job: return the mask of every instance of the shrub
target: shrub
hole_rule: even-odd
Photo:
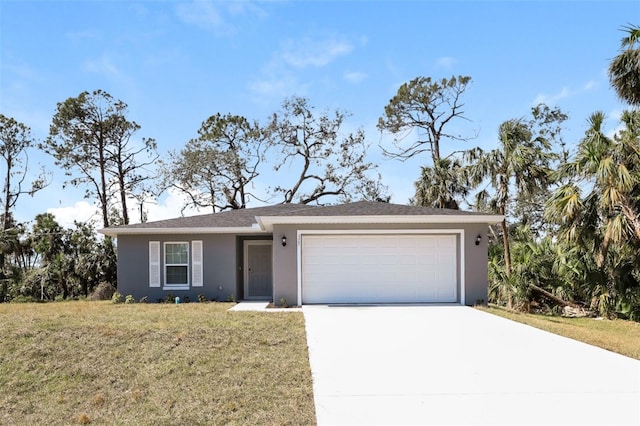
[[[101,282],[91,293],[88,298],[95,301],[98,300],[107,300],[111,299],[116,291],[113,285],[107,282]]]
[[[134,299],[133,295],[127,295],[125,299],[125,304],[131,304],[135,303],[135,297]]]
[[[61,302],[65,300],[63,295],[59,294],[57,296],[56,294],[54,301],[57,302]]]
[[[31,296],[23,295],[19,295],[11,299],[11,303],[27,303],[38,302],[38,299],[35,298]]]
[[[122,295],[118,292],[114,292],[111,299],[112,301],[112,303],[117,304],[123,303],[124,299]]]
[[[175,303],[175,296],[172,294],[167,294],[164,300],[165,303]]]
[[[207,302],[208,300],[204,294],[199,294],[198,297],[198,302],[201,303]]]
[[[148,303],[148,298],[149,297],[146,296],[142,297],[139,301],[139,303]]]

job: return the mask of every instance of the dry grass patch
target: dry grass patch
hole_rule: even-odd
[[[167,305],[158,304],[114,305],[108,302],[63,302],[46,304],[0,304],[0,408],[0,424],[279,424],[315,424],[311,376],[302,313],[227,312],[232,304],[222,303]]]
[[[535,327],[550,332],[577,340],[640,360],[640,323],[622,320],[613,320],[586,318],[570,318],[532,314],[519,313],[496,307],[478,308],[484,311]]]

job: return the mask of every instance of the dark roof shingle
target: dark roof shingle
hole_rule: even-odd
[[[485,213],[481,213],[449,209],[442,209],[418,206],[404,205],[381,202],[361,201],[357,202],[335,205],[314,207],[307,209],[303,209],[288,211],[276,215],[279,216],[382,216],[445,215],[485,215]]]
[[[169,219],[165,220],[113,227],[113,229],[121,229],[125,228],[129,229],[162,228],[214,228],[237,227],[250,227],[256,223],[256,216],[277,216],[298,210],[311,208],[310,206],[298,204],[280,204],[278,205],[232,210],[215,213]]]
[[[164,220],[109,228],[112,231],[126,230],[131,231],[138,229],[142,230],[190,228],[248,228],[257,225],[256,217],[315,217],[392,216],[433,216],[438,215],[465,216],[486,215],[483,213],[405,205],[377,202],[362,201],[353,203],[325,206],[318,206],[298,204],[280,204],[270,206],[231,210],[215,213]]]

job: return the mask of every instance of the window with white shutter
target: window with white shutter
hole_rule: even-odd
[[[160,270],[161,267],[160,262],[160,241],[149,241],[149,287],[160,287],[161,283]]]
[[[203,251],[203,241],[192,241],[192,287],[203,287],[203,267],[202,263]]]
[[[165,277],[164,289],[172,289],[183,290],[189,288],[189,242],[164,242],[164,253],[165,263],[164,267]]]

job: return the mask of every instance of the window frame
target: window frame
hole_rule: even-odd
[[[191,248],[189,241],[165,241],[163,244],[163,270],[164,274],[163,285],[163,290],[189,290],[191,282],[190,275],[191,270],[190,259]],[[186,263],[167,263],[167,245],[186,245]],[[178,266],[182,267],[186,266],[186,283],[167,283],[167,267],[173,267]]]

